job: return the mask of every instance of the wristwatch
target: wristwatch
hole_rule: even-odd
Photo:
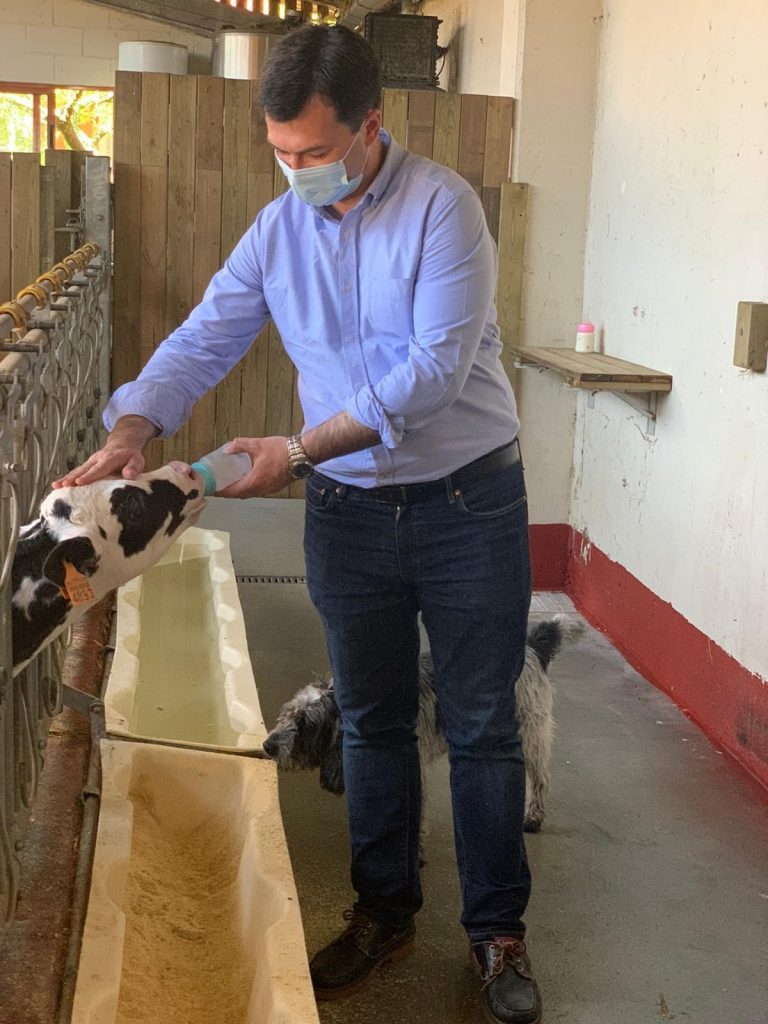
[[[312,472],[314,467],[305,450],[299,434],[295,434],[287,438],[289,465],[289,472],[293,478],[299,480],[307,478]]]

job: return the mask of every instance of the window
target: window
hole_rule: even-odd
[[[62,88],[54,86],[10,83],[0,83],[0,151],[27,152],[39,152],[47,148],[79,150],[111,156],[113,127],[113,93],[112,89]]]

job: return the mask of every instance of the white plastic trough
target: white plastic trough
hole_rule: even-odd
[[[214,750],[260,748],[266,734],[249,657],[244,625],[227,533],[192,527],[185,532],[154,567],[118,590],[117,599],[117,635],[116,648],[105,695],[107,733],[128,738],[168,741]]]
[[[239,756],[108,740],[102,741],[103,789],[94,867],[73,1012],[73,1024],[318,1024],[310,980],[299,908],[278,805],[276,771],[272,763]]]

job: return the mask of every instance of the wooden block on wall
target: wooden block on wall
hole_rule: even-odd
[[[737,320],[734,354],[734,365],[758,372],[765,372],[768,359],[768,303],[742,301],[738,303]]]

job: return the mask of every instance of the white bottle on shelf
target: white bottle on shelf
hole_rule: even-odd
[[[227,444],[204,456],[199,460],[191,464],[192,468],[201,475],[205,483],[205,495],[209,496],[225,488],[247,475],[252,470],[252,462],[248,453],[231,453],[226,450],[229,444]]]
[[[577,330],[575,350],[583,353],[594,352],[595,330],[594,324],[587,322],[578,323]]]

